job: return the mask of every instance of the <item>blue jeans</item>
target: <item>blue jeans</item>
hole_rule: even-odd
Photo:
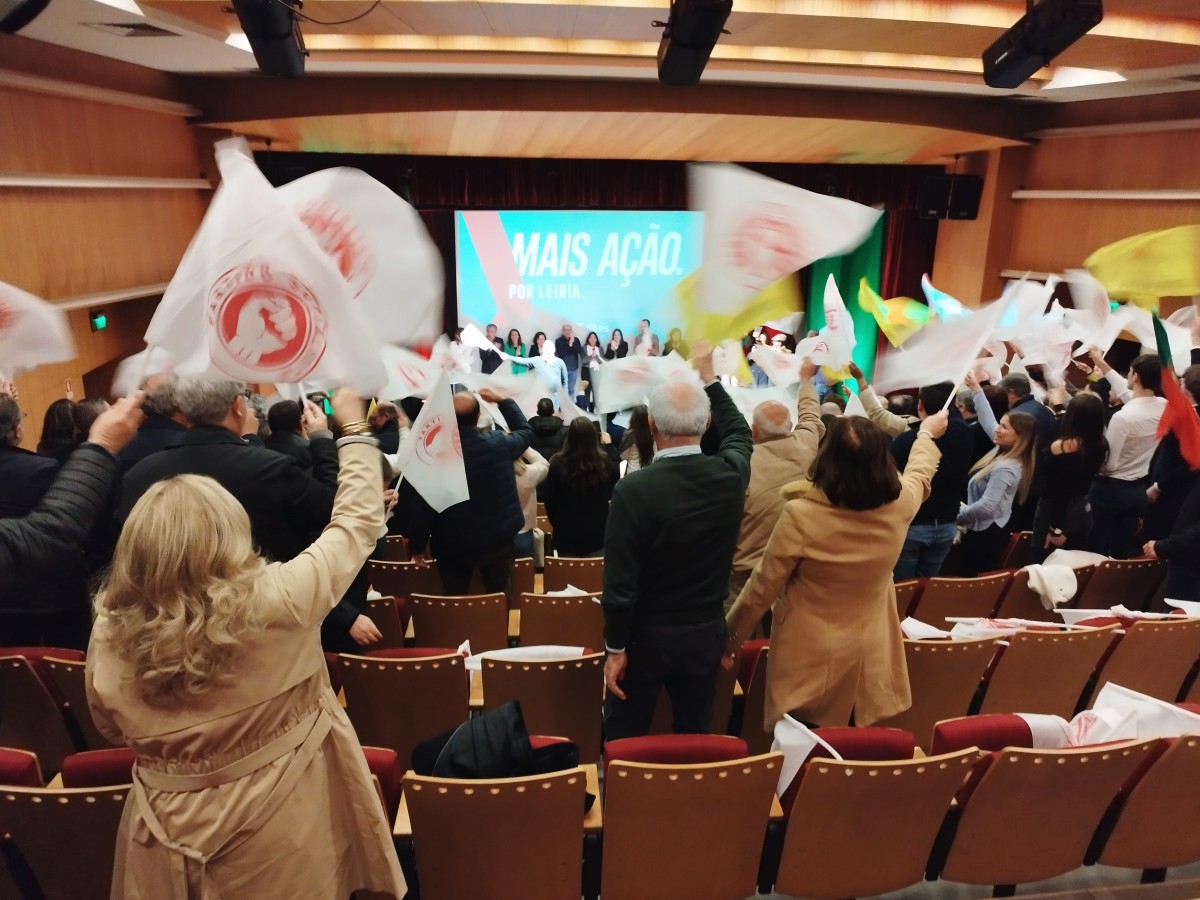
[[[920,577],[934,577],[938,575],[946,557],[952,547],[957,528],[954,521],[927,524],[914,524],[910,526],[893,572],[894,581],[899,581]]]
[[[576,390],[579,379],[579,368],[567,368],[567,386],[568,396],[574,401],[576,394]]]

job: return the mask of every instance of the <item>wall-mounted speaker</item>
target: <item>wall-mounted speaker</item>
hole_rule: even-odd
[[[267,75],[297,77],[304,73],[305,55],[294,10],[295,0],[233,0],[233,6],[260,70]]]
[[[982,195],[983,181],[981,177],[973,175],[932,175],[921,179],[918,196],[918,214],[920,218],[970,220],[977,218]]]

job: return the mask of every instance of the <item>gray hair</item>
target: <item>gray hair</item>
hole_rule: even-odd
[[[173,416],[178,409],[178,400],[177,396],[179,380],[175,375],[151,376],[144,384],[143,388],[145,392],[142,408],[146,414],[167,417]]]
[[[245,384],[237,381],[216,381],[196,379],[181,379],[177,386],[177,399],[179,407],[191,426],[207,425],[212,426],[221,425],[229,413],[230,407],[237,397],[245,392]]]
[[[1018,373],[1005,375],[997,384],[1003,390],[1011,393],[1015,395],[1019,398],[1023,398],[1030,395],[1032,391],[1030,380],[1026,375]]]
[[[753,424],[763,439],[786,437],[792,431],[792,425],[788,408],[782,402],[769,400],[758,404],[753,411]]]
[[[687,381],[676,381],[659,385],[651,393],[647,404],[649,416],[653,419],[659,433],[665,438],[701,436],[707,428],[711,407],[708,396],[698,383]]]
[[[963,409],[973,412],[975,412],[973,393],[971,390],[965,389],[958,392],[955,399],[956,405]]]

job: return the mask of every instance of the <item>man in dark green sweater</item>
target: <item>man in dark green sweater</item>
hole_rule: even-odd
[[[644,735],[648,732],[659,693],[665,688],[673,708],[673,730],[677,733],[706,733],[709,729],[716,676],[725,637],[723,607],[749,479],[753,439],[742,414],[713,375],[711,346],[698,341],[692,361],[706,387],[692,382],[670,382],[655,389],[649,400],[649,420],[657,451],[653,464],[622,479],[614,490],[606,529],[603,603],[606,651],[605,740]],[[720,436],[720,447],[714,455],[702,455],[699,442],[711,422]]]

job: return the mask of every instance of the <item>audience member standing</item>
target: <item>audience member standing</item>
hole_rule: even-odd
[[[923,420],[902,476],[898,474],[885,431],[858,416],[834,420],[815,458],[810,478],[785,488],[786,502],[759,564],[727,616],[729,631],[724,665],[732,665],[732,655],[773,603],[776,610],[768,668],[764,728],[769,732],[786,712],[807,723],[823,726],[845,726],[853,714],[856,724],[867,726],[909,708],[911,696],[891,571],[913,516],[928,496],[940,455],[933,439],[943,435],[948,417],[940,412]]]
[[[318,540],[291,562],[271,564],[257,553],[250,520],[237,499],[210,478],[188,475],[155,483],[130,512],[107,583],[97,598],[98,618],[88,656],[87,687],[92,716],[102,734],[134,751],[133,781],[117,842],[112,897],[162,898],[256,896],[344,898],[361,889],[403,897],[407,888],[392,847],[391,834],[353,728],[331,690],[317,636],[318,626],[367,558],[382,523],[379,456],[357,395],[339,390],[333,404],[345,436],[340,440],[341,476],[331,521]]]
[[[302,419],[301,405],[295,400],[282,400],[269,407],[267,418],[271,433],[264,443],[266,448],[297,460],[307,469],[312,468],[312,459]]]
[[[661,385],[649,396],[649,423],[658,451],[653,465],[622,480],[614,490],[605,536],[605,565],[602,603],[605,617],[606,666],[605,739],[609,740],[647,734],[661,689],[665,688],[672,705],[674,732],[703,733],[709,730],[717,670],[725,638],[723,609],[750,470],[753,439],[741,413],[712,373],[712,347],[698,342],[693,361],[706,387],[683,381]],[[701,454],[700,439],[711,421],[721,436],[720,450],[712,457]]]
[[[911,522],[894,569],[894,579],[898,581],[921,577],[934,577],[938,575],[957,535],[956,519],[971,469],[973,443],[970,429],[955,406],[950,404],[944,433],[934,440],[941,456],[927,496]],[[922,421],[945,407],[953,392],[953,386],[948,381],[921,388],[918,395],[918,416]],[[919,432],[907,430],[892,441],[892,453],[899,470],[904,472]]]
[[[1148,542],[1143,547],[1144,556],[1166,560],[1169,565],[1165,588],[1165,597],[1173,599],[1200,602],[1200,478],[1193,480],[1188,494],[1174,522],[1171,535],[1167,538]]]
[[[531,558],[534,554],[534,530],[537,526],[537,509],[540,487],[545,482],[549,469],[549,462],[537,451],[530,446],[513,464],[518,495],[524,518],[523,526],[516,536],[514,544],[516,558]]]
[[[144,384],[144,399],[142,407],[145,418],[135,437],[118,455],[118,477],[123,478],[126,473],[145,458],[179,442],[187,430],[186,420],[178,405],[177,395],[179,380],[175,375],[156,375],[148,378]]]
[[[973,397],[979,423],[997,446],[970,469],[971,477],[967,487],[967,504],[958,512],[957,523],[966,529],[962,535],[959,571],[964,577],[974,577],[985,571],[997,568],[1013,528],[1011,521],[1015,501],[1027,499],[1036,468],[1037,450],[1037,424],[1031,413],[1009,412],[997,423],[982,391],[969,375],[966,383],[975,390]]]
[[[966,403],[970,405],[972,417],[968,424],[972,439],[972,465],[992,450],[995,445],[980,423],[976,414],[974,396],[973,391],[967,391]],[[981,388],[991,410],[993,419],[997,421],[1010,410],[1006,393],[996,385],[984,384]]]
[[[815,388],[811,381],[818,368],[806,358],[800,368],[800,384],[796,407],[797,421],[793,428],[788,409],[776,400],[759,403],[753,411],[751,430],[754,442],[750,477],[738,539],[729,580],[729,592],[726,602],[726,609],[737,599],[762,555],[784,505],[781,489],[787,484],[807,475],[825,431],[820,415]]]
[[[496,429],[485,433],[479,430],[480,406],[474,395],[459,393],[453,397],[470,498],[437,513],[421,499],[412,514],[410,545],[413,557],[420,558],[429,550],[437,561],[446,595],[462,595],[468,592],[472,572],[478,567],[486,592],[510,592],[515,536],[522,530],[524,519],[512,464],[529,448],[533,433],[515,401],[503,398],[486,388],[478,396],[497,405],[509,429],[508,434]]]
[[[400,442],[400,430],[399,413],[396,406],[392,403],[384,401],[376,404],[375,409],[370,417],[370,422],[381,451],[385,454],[392,455],[398,453]]]
[[[638,330],[630,346],[630,352],[634,355],[641,355],[658,356],[660,352],[660,345],[658,336],[652,332],[650,320],[642,318],[638,325]]]
[[[1045,472],[1045,487],[1036,507],[1030,553],[1030,562],[1041,563],[1055,548],[1084,549],[1089,543],[1092,527],[1092,517],[1088,499],[1090,488],[1108,453],[1105,431],[1105,413],[1102,401],[1094,394],[1080,393],[1069,401],[1060,424],[1059,435],[1039,461]]]
[[[543,349],[547,340],[545,333],[541,331],[537,331],[534,335],[529,347],[528,358],[533,359],[543,356]]]
[[[566,438],[566,427],[562,419],[555,414],[553,401],[549,398],[543,398],[538,401],[536,409],[537,414],[528,421],[533,433],[531,447],[547,460],[560,450]]]
[[[144,459],[126,474],[116,519],[123,523],[138,500],[157,482],[184,474],[208,475],[240,501],[249,517],[256,545],[269,560],[288,561],[297,556],[328,523],[337,482],[338,464],[336,449],[323,412],[311,406],[308,432],[313,466],[311,475],[298,461],[246,442],[241,435],[258,430],[241,382],[181,379],[178,388],[178,404],[191,426],[176,445]]]
[[[1106,432],[1109,450],[1107,459],[1094,482],[1089,495],[1093,520],[1092,538],[1088,549],[1118,559],[1131,558],[1138,554],[1137,528],[1146,506],[1150,464],[1158,442],[1156,435],[1159,420],[1166,407],[1166,400],[1158,395],[1161,387],[1161,363],[1155,355],[1143,354],[1133,361],[1128,378],[1129,398],[1109,422]]]
[[[506,340],[502,351],[511,357],[526,358],[526,348],[519,330],[515,329],[511,329]],[[511,370],[513,374],[520,374],[527,371],[527,367],[514,362],[510,362]]]
[[[648,410],[645,405],[638,405],[631,410],[629,426],[625,431],[619,446],[619,458],[626,463],[625,475],[651,465],[655,452],[654,440],[649,427]]]
[[[1148,538],[1155,539],[1171,534],[1175,520],[1195,481],[1200,480],[1200,473],[1193,472],[1181,453],[1178,437],[1172,430],[1162,438],[1152,460],[1150,475],[1151,484],[1146,493],[1149,507],[1145,516],[1145,525],[1143,532]],[[1192,365],[1183,373],[1182,382],[1184,390],[1193,402],[1195,411],[1200,415],[1200,365]]]
[[[577,387],[584,354],[583,348],[580,341],[573,333],[573,326],[569,324],[563,324],[561,335],[555,340],[555,354],[564,364],[567,374],[567,385],[568,395],[574,400],[578,392]]]
[[[1006,393],[1009,411],[1026,413],[1034,417],[1036,425],[1036,451],[1039,458],[1047,452],[1051,442],[1058,437],[1058,420],[1051,409],[1036,399],[1030,379],[1026,374],[1015,373],[1004,376],[997,385]],[[1014,505],[1010,525],[1010,531],[1031,530],[1036,504],[1044,489],[1044,475],[1036,472],[1027,494]]]
[[[499,353],[503,351],[503,343],[498,336],[497,326],[493,324],[488,324],[485,331],[486,337],[494,349],[480,350],[481,366],[481,374],[491,374],[501,367],[503,360]]]
[[[60,464],[64,462],[78,445],[87,432],[79,429],[74,401],[67,399],[60,399],[51,403],[46,410],[43,420],[42,430],[37,447],[37,454],[53,459]]]
[[[610,338],[605,348],[604,357],[606,361],[611,361],[617,359],[625,358],[628,353],[628,343],[624,340],[623,335],[620,329],[613,329],[610,334]]]
[[[600,368],[605,360],[603,347],[601,347],[597,333],[593,331],[588,333],[584,342],[583,377],[587,384],[586,389],[581,389],[581,393],[587,398],[587,409],[590,411],[594,409],[593,397],[595,384]]]
[[[689,356],[689,347],[687,342],[683,338],[681,329],[677,328],[672,328],[669,332],[667,341],[663,349],[664,355],[674,352],[686,360]]]
[[[899,414],[881,403],[873,389],[868,383],[860,367],[852,361],[847,368],[856,381],[860,400],[870,420],[890,436],[900,435],[919,423],[915,415]]]
[[[613,489],[619,478],[619,465],[601,449],[601,435],[592,421],[582,416],[573,420],[567,428],[567,436],[560,452],[551,458],[549,472],[544,485],[543,498],[547,515],[553,528],[554,548],[559,555],[569,557],[603,557],[605,531]]]

